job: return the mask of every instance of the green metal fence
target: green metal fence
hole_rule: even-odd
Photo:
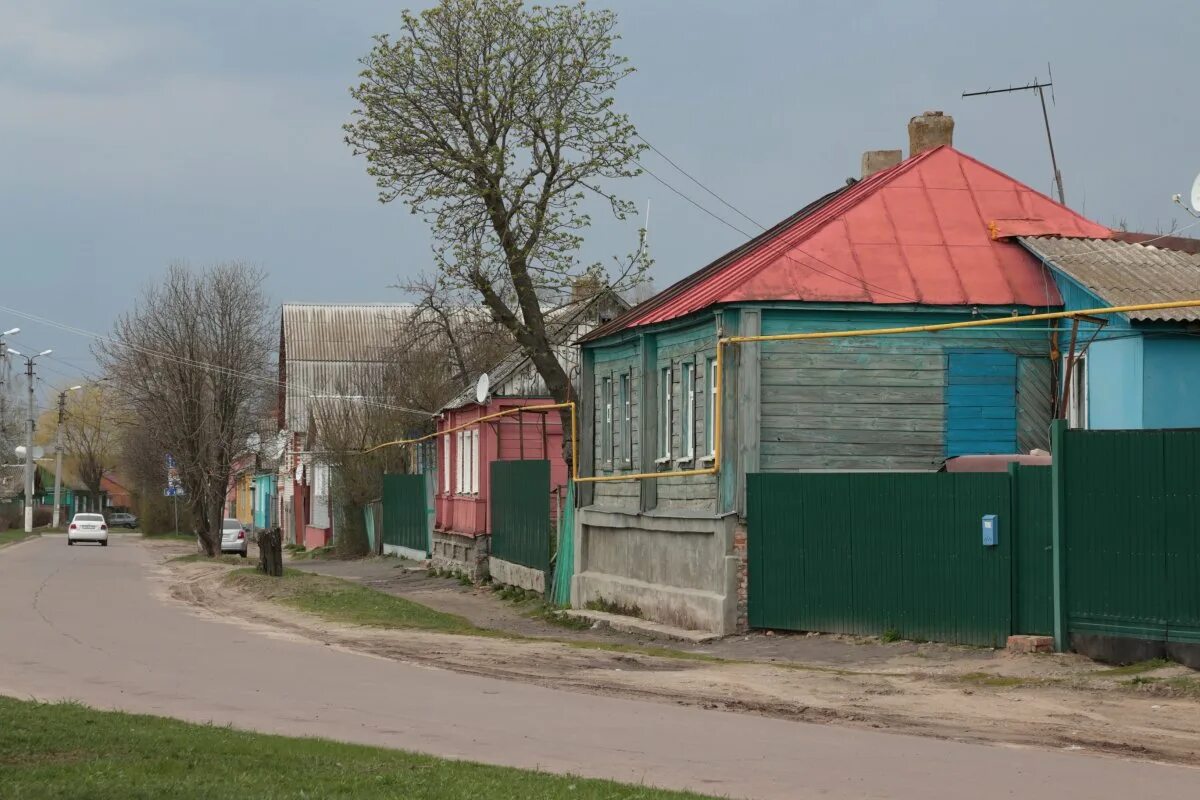
[[[427,509],[426,474],[384,474],[383,481],[382,541],[384,546],[403,547],[413,555],[430,553],[430,527]]]
[[[549,569],[551,556],[550,495],[550,462],[546,460],[497,460],[490,464],[490,501],[492,541],[492,555],[497,558],[544,572]]]
[[[1013,540],[1012,569],[1013,633],[1050,635],[1054,633],[1053,614],[1052,530],[1052,483],[1051,468],[1046,466],[1019,466],[1012,469],[1012,525],[1008,527]]]
[[[754,627],[881,635],[1001,647],[1012,629],[1012,537],[1007,531],[1011,500],[1009,475],[993,473],[755,474],[748,476],[749,617]],[[998,544],[986,547],[982,540],[982,517],[995,514],[1000,520]]]
[[[1056,458],[1062,459],[1059,491],[1064,499],[1060,521],[1065,559],[1063,602],[1068,632],[1200,644],[1200,430],[1063,432],[1058,436]]]

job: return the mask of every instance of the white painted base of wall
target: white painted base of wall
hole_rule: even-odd
[[[541,571],[493,557],[489,557],[489,572],[494,582],[504,585],[515,586],[540,593],[545,595],[545,574]]]
[[[384,555],[393,555],[412,560],[419,561],[425,561],[429,556],[425,551],[421,551],[397,545],[391,545],[384,543],[382,547]]]

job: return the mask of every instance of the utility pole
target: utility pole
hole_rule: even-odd
[[[63,447],[62,441],[65,416],[65,405],[68,392],[79,390],[83,387],[77,385],[59,393],[58,404],[58,413],[55,444],[56,458],[54,501],[52,513],[52,527],[57,529],[60,523]]]
[[[990,89],[972,92],[963,92],[962,98],[1025,91],[1035,91],[1040,99],[1054,177],[1060,204],[1065,205],[1065,198],[1061,173],[1058,168],[1055,153],[1044,96],[1044,90],[1053,86],[1052,78],[1044,83],[1036,79],[1029,84],[999,89]]]
[[[24,356],[18,351],[7,347],[7,353],[25,358],[26,364],[26,373],[28,384],[28,416],[26,430],[25,461],[25,499],[24,532],[30,535],[33,531],[33,522],[35,502],[34,493],[34,446],[33,442],[36,414],[34,384],[34,363],[37,357],[48,355],[54,351],[48,349],[32,356]]]

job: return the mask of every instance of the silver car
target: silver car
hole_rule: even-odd
[[[222,532],[221,553],[237,553],[243,557],[247,557],[247,552],[249,528],[237,519],[231,518],[224,518],[222,526]]]

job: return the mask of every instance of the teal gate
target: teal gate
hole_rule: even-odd
[[[423,558],[429,555],[431,548],[430,538],[431,534],[429,518],[427,511],[426,474],[384,474],[383,479],[382,512],[382,541],[385,553],[389,552],[389,548],[401,548],[400,554],[416,558]]]
[[[546,460],[496,460],[490,464],[490,506],[491,510],[492,554],[496,558],[544,572],[549,570],[552,552],[550,496],[550,462]]]

